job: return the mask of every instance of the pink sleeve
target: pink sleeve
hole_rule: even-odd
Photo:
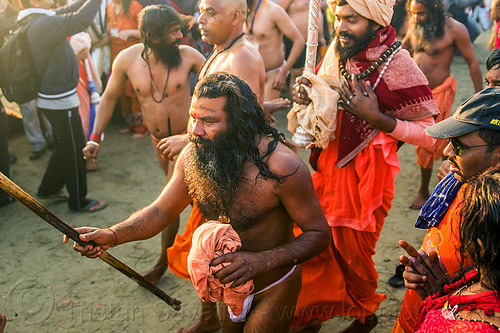
[[[429,117],[412,121],[396,119],[397,123],[395,128],[392,132],[387,134],[393,137],[398,140],[403,141],[407,143],[426,148],[431,147],[435,144],[436,141],[437,140],[425,134],[424,129],[434,124],[435,122],[433,115]]]

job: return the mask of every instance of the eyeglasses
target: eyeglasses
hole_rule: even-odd
[[[469,146],[459,142],[456,138],[450,138],[449,141],[451,143],[453,151],[455,155],[455,156],[460,157],[463,153],[465,151],[471,148],[483,147],[490,146],[495,146],[497,145],[489,144],[481,145]]]

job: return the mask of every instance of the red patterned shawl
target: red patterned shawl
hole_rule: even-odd
[[[437,106],[433,98],[427,79],[406,50],[401,49],[393,58],[375,90],[378,100],[380,111],[386,114],[402,120],[416,120],[439,114]],[[338,159],[336,164],[337,168],[343,167],[371,142],[380,130],[375,128],[367,122],[346,111],[342,118]],[[378,30],[374,38],[366,48],[347,61],[346,68],[350,73],[357,74],[363,71],[379,58],[382,53],[392,45],[395,40],[396,33],[393,27],[389,26]],[[318,73],[328,82],[332,81],[331,76],[338,75],[338,61],[332,42]],[[385,63],[367,78],[373,87]]]

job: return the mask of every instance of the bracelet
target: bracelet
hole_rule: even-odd
[[[90,136],[90,140],[96,142],[96,143],[100,143],[101,139],[101,135],[95,134],[97,133],[92,133]]]
[[[116,232],[112,229],[111,228],[107,228],[109,231],[110,229],[111,233],[112,231],[115,237],[115,240],[113,245],[110,246],[113,247],[117,246],[117,236]]]
[[[95,147],[100,148],[100,144],[92,140],[88,140],[90,141],[87,141],[87,145],[90,145],[88,144],[92,145],[97,146]]]

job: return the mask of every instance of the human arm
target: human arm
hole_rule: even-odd
[[[305,45],[305,41],[301,34],[284,9],[279,6],[276,6],[272,8],[275,13],[275,23],[278,29],[285,36],[292,41],[293,44],[289,55],[277,76],[273,84],[273,89],[282,90],[286,83],[286,79],[292,67],[300,56],[301,53]]]
[[[211,266],[215,266],[224,263],[231,263],[213,275],[223,283],[232,283],[232,288],[243,284],[258,275],[278,268],[295,265],[301,263],[325,250],[331,243],[331,233],[314,191],[309,171],[302,161],[296,156],[289,162],[293,153],[287,149],[286,155],[279,154],[271,156],[270,160],[274,158],[281,159],[281,164],[288,164],[279,171],[286,171],[286,174],[293,173],[277,186],[276,194],[290,217],[290,221],[294,221],[304,233],[280,246],[259,252],[246,252],[240,251],[218,257],[212,260]],[[269,165],[272,170],[279,170],[280,166],[273,168],[271,160]]]
[[[87,0],[87,1],[75,8],[74,5],[78,5],[79,1],[67,7],[63,7],[55,11],[58,15],[53,16],[49,22],[50,26],[50,34],[46,37],[49,37],[56,41],[60,40],[63,37],[71,36],[88,28],[94,19],[100,6],[101,0]]]
[[[424,250],[417,251],[412,245],[401,239],[398,244],[408,253],[409,257],[403,255],[399,257],[400,262],[406,266],[402,277],[405,279],[405,286],[409,289],[415,290],[421,299],[440,291],[443,285],[451,281],[450,277],[436,251],[430,251],[428,255]]]
[[[187,59],[191,59],[189,60],[193,63],[192,64],[190,72],[196,75],[198,75],[198,74],[206,60],[204,56],[197,50],[191,47],[190,47],[182,45],[181,44],[180,49],[186,51]]]
[[[100,47],[102,47],[110,44],[110,38],[108,34],[106,33],[104,37],[95,43],[92,44],[91,48],[91,52],[92,52],[96,49]]]
[[[157,147],[164,157],[170,160],[174,160],[175,158],[189,142],[188,134],[180,134],[178,135],[173,135],[162,139],[158,142]]]
[[[472,42],[470,40],[469,33],[464,25],[457,21],[453,20],[453,24],[451,30],[454,41],[455,44],[465,60],[466,60],[469,70],[470,75],[474,86],[475,92],[478,92],[483,89],[483,79],[481,71]]]
[[[87,242],[91,241],[95,242],[97,246],[88,245],[83,247],[75,243],[73,246],[74,250],[87,257],[94,258],[100,255],[102,250],[127,242],[146,239],[152,237],[160,232],[168,225],[188,206],[191,201],[184,178],[184,165],[182,153],[175,166],[174,172],[171,178],[157,199],[148,206],[136,212],[124,221],[106,229],[88,228],[88,227],[77,229],[81,234],[80,239]],[[67,236],[62,241],[67,242]]]
[[[436,139],[429,136],[425,134],[424,129],[430,126],[434,125],[435,121],[433,116],[429,116],[426,118],[411,121],[405,120],[396,119],[397,124],[393,132],[386,133],[398,140],[421,147],[431,147],[436,143]]]
[[[113,63],[111,75],[98,107],[92,133],[100,137],[112,117],[114,107],[126,81],[127,77],[126,75],[128,66],[130,65],[127,50],[120,52]],[[96,161],[99,151],[99,146],[88,142],[82,151],[86,159]]]
[[[140,39],[141,37],[139,29],[124,29],[126,30],[122,30],[118,31],[117,36],[119,38],[123,40],[123,41],[127,41],[130,38]]]

